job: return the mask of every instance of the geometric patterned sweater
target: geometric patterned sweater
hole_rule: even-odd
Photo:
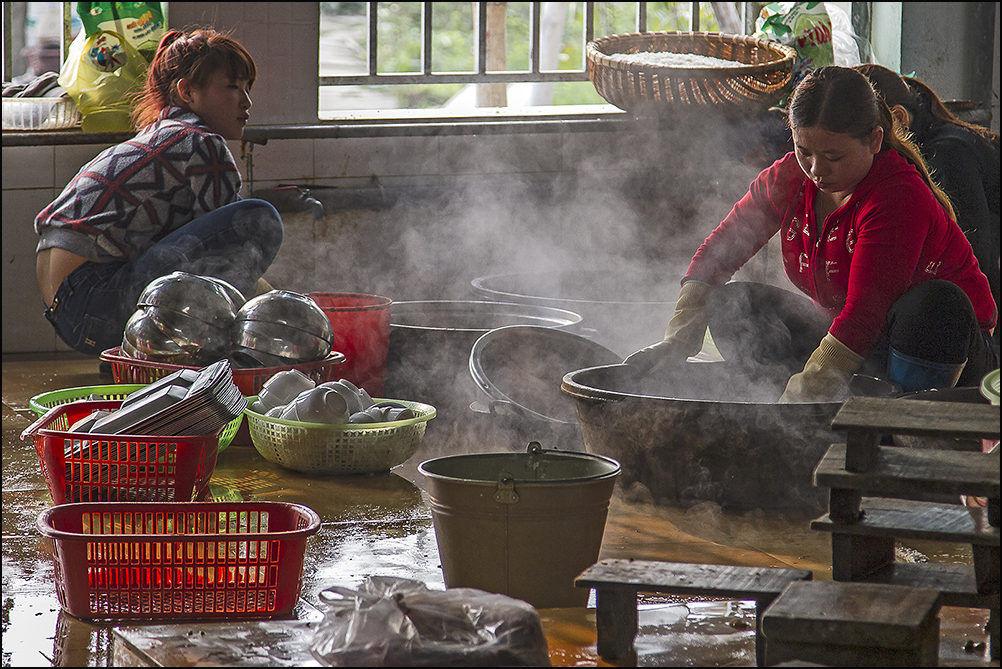
[[[238,168],[224,139],[209,129],[195,113],[176,106],[169,106],[162,111],[158,120],[142,129],[134,138],[106,149],[82,168],[57,198],[35,218],[35,230],[40,236],[37,252],[50,247],[61,247],[96,263],[135,259],[163,237],[203,214],[240,199],[241,178]]]

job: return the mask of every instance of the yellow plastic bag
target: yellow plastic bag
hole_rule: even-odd
[[[74,101],[82,116],[81,128],[85,132],[121,132],[133,130],[130,118],[131,103],[135,94],[141,91],[148,67],[147,61],[131,44],[118,33],[110,31],[99,31],[87,37],[82,30],[70,47],[68,56],[61,69],[58,82]]]

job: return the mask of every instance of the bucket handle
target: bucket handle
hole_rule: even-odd
[[[498,476],[498,486],[494,496],[495,501],[502,504],[516,504],[519,500],[519,496],[514,487],[515,477],[509,472],[505,471],[501,471]]]

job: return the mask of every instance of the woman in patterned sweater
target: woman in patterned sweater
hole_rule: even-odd
[[[257,75],[254,61],[243,45],[211,29],[186,33],[174,30],[164,34],[149,70],[146,85],[132,113],[136,128],[141,128],[133,139],[108,148],[82,168],[58,197],[35,218],[35,230],[41,236],[37,249],[37,275],[48,318],[61,340],[77,351],[94,354],[121,344],[127,319],[135,310],[139,295],[153,279],[178,271],[224,279],[249,298],[279,250],[283,237],[282,219],[272,205],[264,201],[240,198],[241,175],[225,140],[240,140],[249,117],[251,88]]]

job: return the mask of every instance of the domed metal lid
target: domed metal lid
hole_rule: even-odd
[[[137,307],[142,308],[148,306],[163,307],[228,330],[234,319],[238,308],[219,282],[200,276],[179,271],[155,279],[149,283],[137,301]]]
[[[243,321],[262,321],[279,324],[300,330],[320,338],[330,343],[333,341],[333,329],[328,317],[312,298],[304,294],[276,289],[248,300],[238,311],[235,319],[238,324]]]

